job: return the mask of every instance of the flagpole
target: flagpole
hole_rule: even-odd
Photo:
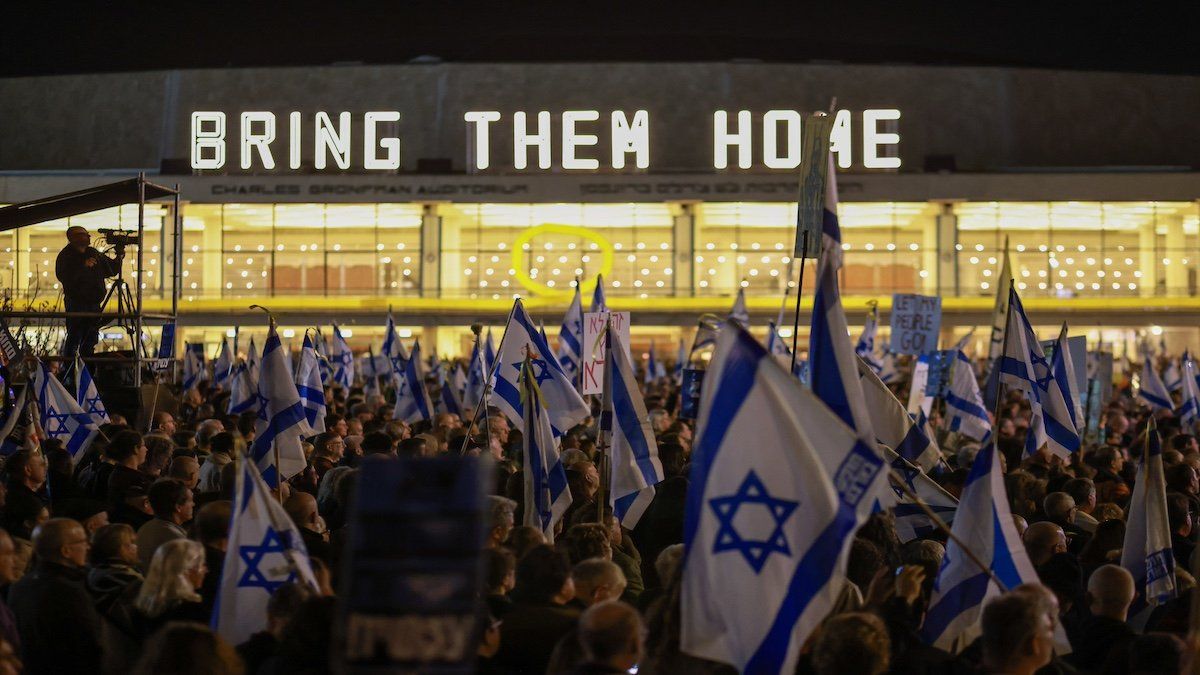
[[[281,469],[281,462],[280,451],[278,443],[273,440],[272,445],[273,460],[276,473],[277,484],[276,489],[276,496],[281,506],[284,504],[282,485],[284,481]],[[268,318],[269,331],[275,331],[277,327],[277,323],[273,315],[270,310],[260,305],[252,304],[248,308],[262,310],[267,314]]]
[[[809,251],[809,241],[808,230],[806,229],[801,232],[801,251],[799,277],[797,284],[797,289],[792,340],[791,373],[795,372],[797,360],[798,334],[799,327],[802,296],[804,274],[806,265],[805,264]]]
[[[485,386],[483,395],[477,403],[471,420],[471,424],[475,423],[479,416],[480,412],[490,395],[491,382],[499,365],[499,357],[496,363],[491,364],[490,372],[486,373],[487,377],[485,381]],[[506,329],[496,350],[497,357],[503,352],[504,341],[507,336],[507,328],[510,323],[519,298],[514,303],[506,320],[505,325]],[[464,438],[463,443],[460,449],[460,455],[465,454],[471,435],[468,433]],[[490,427],[487,430],[489,437],[488,443],[490,448]],[[477,334],[477,344],[479,339],[479,334]]]
[[[599,478],[599,483],[596,496],[597,508],[597,523],[608,526],[604,521],[605,488],[611,477],[606,475],[607,462],[606,441],[610,441],[613,410],[605,408],[605,403],[611,399],[612,376],[611,378],[612,354],[611,311],[606,318],[605,331],[605,369],[602,381],[605,388],[601,395],[601,412],[598,427],[596,454],[595,461]],[[609,434],[603,433],[606,413],[608,417]]]
[[[1008,325],[1012,310],[1011,299],[1014,281],[1010,278],[1010,292],[1006,310],[1005,328],[1002,340],[1002,349],[996,361],[992,365],[992,369],[997,371],[996,388],[996,401],[994,407],[994,412],[992,442],[996,452],[999,452],[998,441],[999,417],[1005,391],[1004,383],[998,370],[999,360],[1005,358],[1009,336]]]
[[[950,527],[934,512],[930,509],[926,503],[910,489],[903,478],[896,473],[894,469],[889,467],[889,475],[892,480],[906,496],[921,509],[926,516],[930,518],[936,527],[947,535],[950,541],[954,542],[963,551],[967,558],[989,577],[1004,593],[1010,590],[998,577],[989,566],[982,561],[963,541],[952,532]]]

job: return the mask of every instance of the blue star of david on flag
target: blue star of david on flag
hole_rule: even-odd
[[[917,489],[915,482],[916,477],[920,475],[920,471],[909,463],[900,458],[898,458],[890,464],[897,475],[903,479],[904,484],[908,486],[911,491],[915,493]],[[897,485],[890,485],[896,494],[897,498],[904,499],[905,495],[902,489]]]
[[[530,360],[531,366],[534,372],[534,378],[539,387],[547,380],[553,378],[549,366],[545,359],[541,359],[536,353],[532,353]],[[519,373],[523,362],[512,364],[515,370]]]
[[[47,435],[52,438],[65,435],[70,436],[72,432],[68,427],[68,423],[72,418],[71,413],[59,413],[53,405],[46,405],[44,412],[45,421],[44,425]]]
[[[720,524],[712,552],[739,551],[756,574],[760,572],[769,556],[774,552],[790,557],[791,551],[783,531],[783,526],[798,506],[799,502],[772,497],[755,472],[751,469],[734,495],[712,498],[708,502]],[[738,530],[734,522],[741,507],[750,504],[762,505],[774,522],[773,530],[768,538],[760,541],[744,537]]]
[[[273,528],[267,527],[262,542],[257,545],[244,545],[239,547],[239,555],[245,564],[245,569],[237,584],[241,588],[261,587],[269,594],[273,594],[279,587],[296,579],[295,570],[288,566],[289,573],[286,579],[278,580],[273,580],[267,577],[275,572],[269,569],[264,573],[262,567],[263,559],[268,555],[273,553],[283,555],[291,547],[286,545],[279,532]]]

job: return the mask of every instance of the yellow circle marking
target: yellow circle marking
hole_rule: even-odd
[[[527,228],[519,234],[513,243],[511,258],[511,263],[518,281],[524,288],[537,295],[550,298],[569,299],[574,293],[574,288],[569,287],[562,289],[550,287],[529,276],[526,270],[529,251],[525,251],[525,246],[535,237],[542,234],[555,234],[586,239],[597,244],[602,258],[600,269],[596,274],[607,275],[611,274],[614,258],[614,252],[611,242],[599,232],[583,227],[548,223]],[[590,293],[596,285],[596,276],[592,274],[590,278],[580,280],[582,294]]]

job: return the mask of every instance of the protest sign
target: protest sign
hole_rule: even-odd
[[[937,296],[925,296],[913,294],[894,294],[890,316],[891,338],[891,349],[894,353],[917,355],[937,349],[941,317],[941,298]]]
[[[582,386],[581,393],[585,395],[602,393],[605,358],[604,347],[604,331],[610,316],[613,331],[618,341],[629,356],[630,352],[630,312],[603,312],[584,312],[584,334],[582,364]]]

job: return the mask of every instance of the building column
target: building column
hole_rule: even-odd
[[[1159,219],[1166,224],[1165,250],[1163,253],[1166,282],[1166,296],[1188,296],[1188,270],[1190,261],[1186,245],[1186,240],[1183,229],[1183,220],[1181,216],[1171,215]]]
[[[945,297],[960,296],[957,249],[957,219],[951,203],[941,203],[939,212],[931,228],[926,228],[923,246],[924,252],[923,259],[924,269],[929,270],[930,276],[923,287],[927,292]]]
[[[1160,262],[1156,243],[1155,222],[1151,220],[1141,224],[1139,228],[1139,269],[1143,275],[1138,281],[1139,297],[1153,297],[1157,292],[1158,271]]]
[[[676,297],[690,297],[694,294],[696,286],[695,269],[695,234],[696,222],[695,211],[698,202],[682,202],[670,205],[672,215],[673,239],[675,250],[672,279],[673,293]]]
[[[420,282],[421,297],[439,297],[441,293],[441,252],[442,248],[441,227],[441,221],[436,202],[422,205],[421,237]]]

